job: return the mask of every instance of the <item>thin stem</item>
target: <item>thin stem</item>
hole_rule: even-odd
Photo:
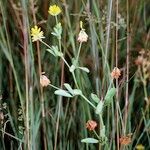
[[[55,89],[59,90],[60,88],[57,87],[51,84],[48,85],[52,87]]]
[[[47,145],[46,134],[46,130],[45,115],[44,101],[43,92],[43,88],[44,87],[40,86],[40,98],[41,102],[42,116],[42,128],[43,132],[44,146],[45,150],[47,150]],[[39,41],[37,41],[36,44],[38,59],[38,64],[39,78],[40,76],[42,71],[41,66],[41,57],[40,50]],[[32,7],[31,5],[32,9],[32,13],[35,26],[37,23],[36,18],[36,14],[34,6],[34,4],[33,0],[31,2]]]
[[[96,109],[96,105],[95,107],[94,104],[89,101],[82,93],[81,96],[85,101],[86,101],[95,109]]]
[[[116,130],[117,134],[117,150],[121,149],[119,147],[119,115],[118,110],[119,112],[118,108],[119,110],[118,106],[119,108],[119,92],[118,79],[116,79],[116,126],[117,130],[116,128],[117,132]],[[118,0],[116,0],[116,30],[115,34],[116,40],[115,44],[116,50],[116,67],[118,67]]]
[[[0,128],[1,133],[2,131],[4,135],[5,134],[11,137],[12,138],[13,138],[17,140],[22,143],[24,143],[24,142],[23,138],[22,140],[14,136],[9,133],[6,132],[1,129]]]
[[[58,110],[57,121],[56,126],[55,139],[54,150],[58,149],[57,148],[57,142],[58,136],[59,122],[61,110],[62,104],[62,96],[59,96],[60,100],[59,98]],[[70,67],[65,59],[63,58],[65,57],[61,57],[63,61],[64,61],[62,64],[61,73],[61,88],[62,88],[64,80],[64,66],[64,62],[66,63],[67,67],[68,65],[70,69]],[[61,48],[61,39],[58,39],[59,44],[59,48],[60,52],[62,51]],[[58,23],[57,16],[55,16],[56,22],[57,25]]]
[[[105,54],[104,69],[107,64],[108,51],[109,47],[110,33],[111,17],[112,11],[112,1],[114,0],[110,0],[109,10],[107,24],[107,31],[106,35],[107,35],[106,41]]]
[[[72,72],[72,75],[76,86],[79,90],[79,85],[78,85],[76,77],[74,72]]]
[[[82,45],[82,42],[80,42],[80,43],[77,56],[76,61],[78,62],[81,49]]]
[[[68,63],[63,56],[61,57],[62,59],[65,63],[70,70],[70,67]]]
[[[39,41],[44,44],[46,46],[51,49],[51,46],[50,46],[42,40]]]
[[[95,130],[93,130],[94,133],[99,140],[100,140],[100,138],[98,134],[97,134]]]
[[[127,121],[128,109],[128,102],[129,94],[128,96],[129,84],[129,45],[130,47],[129,43],[130,45],[129,41],[130,43],[129,30],[129,7],[128,9],[129,5],[128,0],[127,1],[126,5],[127,9],[127,55],[126,59],[127,57],[126,62],[127,67],[126,70],[126,91],[125,106],[125,111],[124,126],[125,126],[124,131],[126,132]]]

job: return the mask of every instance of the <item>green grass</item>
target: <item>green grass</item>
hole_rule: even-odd
[[[71,1],[67,0],[59,1],[46,1],[12,0],[8,1],[0,0],[0,93],[1,97],[0,102],[0,149],[4,150],[11,149],[29,149],[38,150],[42,149],[49,150],[74,150],[78,149],[93,150],[97,149],[102,150],[106,150],[110,149],[115,150],[134,150],[138,144],[142,144],[146,150],[150,149],[150,68],[150,50],[149,37],[150,35],[149,0],[143,0],[139,1],[135,0],[102,1],[94,0],[77,0]],[[40,84],[40,76],[43,71],[50,80],[51,84],[61,89],[64,89],[64,83],[69,83],[72,89],[81,89],[82,95],[77,95],[71,98],[60,96],[53,93],[57,90],[50,85],[43,88]],[[71,73],[63,59],[71,66],[73,62],[72,59],[76,58],[80,45],[77,40],[80,29],[79,21],[83,21],[83,27],[88,35],[88,41],[82,44],[77,65],[87,67],[91,72],[87,73],[78,69]],[[45,39],[42,40],[50,46],[58,46],[59,51],[61,50],[64,57],[55,57],[46,50],[48,47],[41,42],[32,42],[30,33],[30,29],[35,25],[39,25],[44,33]],[[89,131],[86,127],[87,120],[95,120],[98,125],[95,130],[99,137],[102,137],[102,130],[105,125],[104,137],[108,139],[104,146],[101,142],[94,144],[86,144],[81,142],[82,139],[89,137],[97,139],[93,131]],[[58,4],[61,8],[62,12],[58,16],[58,20],[62,25],[62,30],[61,41],[51,34],[56,23],[55,18],[48,13],[49,5]],[[91,93],[95,93],[104,104],[102,114],[96,114],[94,109],[90,103],[96,107],[98,104],[92,100]],[[111,73],[114,67],[118,67],[121,71],[121,77],[117,80],[112,80]],[[131,142],[125,146],[119,142],[119,138],[129,137],[132,132]],[[116,94],[106,102],[106,96],[112,87],[116,87]],[[143,62],[134,63],[140,55]],[[142,54],[138,53],[143,50]]]

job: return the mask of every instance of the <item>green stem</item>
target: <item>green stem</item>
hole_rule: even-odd
[[[97,134],[95,130],[93,130],[94,133],[99,140],[100,140],[100,138],[98,134]]]
[[[70,70],[70,67],[68,63],[63,56],[61,57],[62,59],[65,63]]]
[[[46,46],[51,49],[51,46],[50,46],[46,43],[44,41],[40,40],[40,42],[44,44]]]
[[[76,60],[78,62],[81,49],[82,43],[82,41],[79,46],[78,52]]]
[[[86,101],[95,109],[96,109],[96,105],[95,107],[94,104],[89,101],[83,94],[79,95]]]
[[[79,88],[76,77],[74,72],[72,72],[72,75],[76,86],[79,90]]]
[[[58,90],[61,89],[51,84],[48,85]]]

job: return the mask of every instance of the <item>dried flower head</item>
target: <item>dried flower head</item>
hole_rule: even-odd
[[[123,145],[128,145],[132,142],[131,135],[132,137],[132,133],[129,134],[125,136],[122,136],[119,140],[120,144]]]
[[[34,41],[43,40],[41,39],[46,38],[42,35],[44,34],[42,30],[41,32],[41,28],[37,28],[39,27],[35,25],[32,29],[31,27],[31,34],[33,43]]]
[[[114,78],[117,79],[120,77],[121,73],[120,68],[119,70],[116,66],[111,73],[111,76],[114,80]]]
[[[88,38],[88,36],[85,31],[84,29],[81,29],[79,33],[77,41],[78,40],[80,42],[87,42]]]
[[[144,150],[146,148],[141,144],[139,144],[136,146],[136,150]]]
[[[60,7],[56,5],[53,5],[49,7],[48,13],[53,16],[56,16],[61,13],[61,11]]]
[[[42,87],[46,87],[50,84],[50,80],[44,75],[41,75],[40,78],[40,83]]]
[[[138,65],[142,65],[144,57],[143,59],[143,56],[138,56],[136,60],[135,59],[135,63],[138,67]]]
[[[141,74],[143,77],[142,78],[146,81],[148,79],[150,79],[150,51],[148,50],[146,50],[142,49],[139,53],[139,55],[135,61],[135,63],[138,67],[138,74],[137,74],[139,79],[141,80]]]
[[[86,124],[86,128],[90,130],[90,131],[94,130],[97,126],[97,123],[95,121],[91,120],[89,120]]]

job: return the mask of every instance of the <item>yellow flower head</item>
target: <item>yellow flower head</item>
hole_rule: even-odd
[[[136,150],[144,150],[145,149],[143,145],[142,144],[138,144],[136,147]]]
[[[45,38],[43,34],[44,34],[42,30],[41,32],[41,28],[37,28],[39,27],[35,25],[32,29],[31,27],[31,34],[33,43],[35,41],[42,40],[40,39]]]
[[[49,7],[48,13],[53,16],[56,16],[61,13],[61,11],[60,7],[56,5],[53,5]]]

